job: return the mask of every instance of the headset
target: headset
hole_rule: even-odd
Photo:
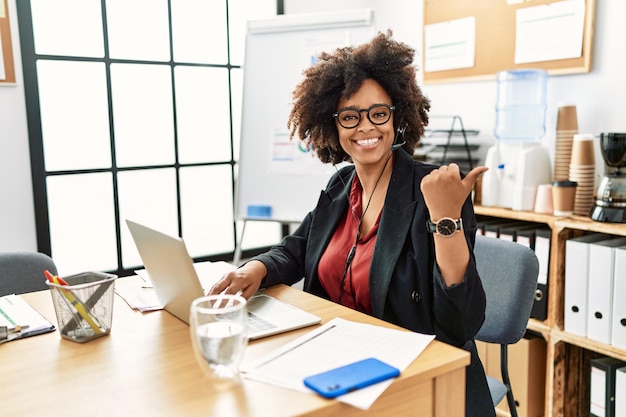
[[[397,132],[392,145],[391,144],[390,149],[392,152],[397,150],[401,148],[406,144],[406,140],[404,138],[404,134],[408,126],[408,123],[403,123],[405,124],[401,127],[397,127]],[[400,135],[402,135],[402,140],[404,140],[400,143],[396,143]]]

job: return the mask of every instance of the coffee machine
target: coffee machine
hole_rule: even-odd
[[[619,223],[626,223],[626,133],[602,133],[600,136],[600,145],[601,153],[606,164],[605,174],[600,182],[595,203],[591,210],[590,217],[595,221]]]

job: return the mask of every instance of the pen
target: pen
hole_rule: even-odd
[[[106,282],[100,285],[96,291],[86,300],[84,304],[89,311],[98,301],[105,293],[108,289],[113,283],[113,279],[108,282]],[[63,334],[67,334],[69,331],[73,330],[77,326],[72,327],[73,322],[70,321],[63,327],[62,332]],[[80,325],[80,323],[77,324]]]
[[[6,326],[0,326],[0,344],[6,342],[13,340],[22,336],[22,332],[28,329],[30,326],[26,325],[21,326],[16,324],[14,328],[9,328]]]
[[[306,339],[286,350],[282,352],[276,356],[272,357],[261,363],[256,365],[255,368],[258,368],[267,364],[277,359],[309,342],[323,334],[327,333],[327,332],[336,327],[336,325],[332,325],[314,335]]]
[[[102,333],[101,328],[95,322],[92,316],[89,311],[82,302],[81,302],[73,295],[71,291],[63,288],[58,288],[70,304],[72,304],[77,311],[80,316],[86,321],[96,334]],[[47,270],[45,270],[44,273],[47,279],[52,282],[59,285],[64,286],[69,286],[67,282],[64,279],[52,274]]]

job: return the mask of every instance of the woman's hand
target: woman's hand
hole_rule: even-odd
[[[250,261],[243,266],[233,271],[226,273],[209,291],[208,295],[218,294],[224,292],[227,294],[235,294],[240,292],[243,297],[248,299],[257,292],[263,279],[267,272],[265,265],[259,261]]]
[[[450,165],[441,167],[432,171],[424,177],[420,185],[427,206],[433,221],[437,221],[442,217],[450,217],[455,219],[460,217],[462,208],[464,203],[471,191],[478,177],[483,173],[489,169],[483,166],[477,167],[468,173],[465,177],[461,179],[460,170],[457,164],[451,163]]]

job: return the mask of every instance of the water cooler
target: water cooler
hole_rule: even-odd
[[[541,145],[540,139],[545,133],[546,93],[548,74],[543,70],[525,69],[521,70],[500,71],[497,75],[496,120],[494,132],[497,141],[487,152],[485,164],[489,169],[483,176],[481,204],[485,206],[496,206],[520,210],[533,210],[538,185],[552,183],[551,164],[548,149]]]

